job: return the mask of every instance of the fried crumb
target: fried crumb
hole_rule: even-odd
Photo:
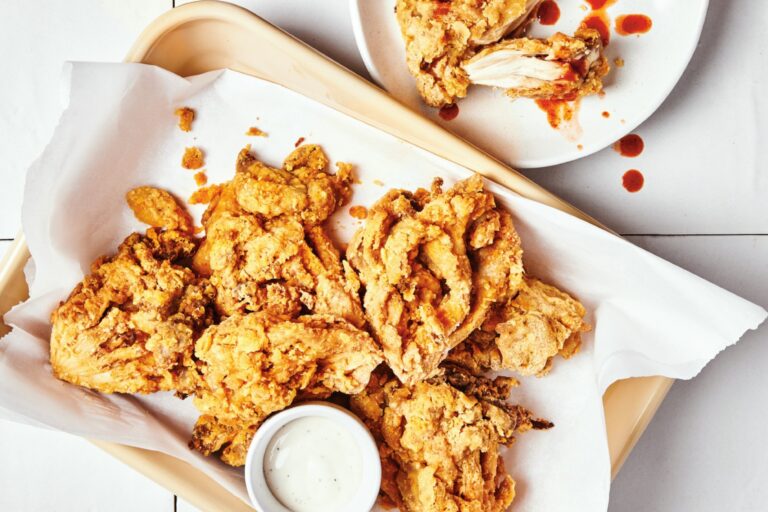
[[[137,220],[154,227],[191,233],[193,224],[189,214],[170,193],[164,190],[148,186],[140,186],[129,191],[126,195],[126,200]]]
[[[617,57],[613,60],[614,64],[617,68],[621,68],[624,66],[625,62],[623,58]]]
[[[378,179],[374,179],[373,182],[374,185],[380,186],[384,186],[385,184],[384,182]]]
[[[193,193],[190,197],[188,201],[189,204],[210,204],[219,194],[221,190],[221,186],[215,184],[200,188]]]
[[[247,136],[252,136],[267,137],[268,135],[267,133],[263,131],[256,127],[252,126],[253,127],[250,127],[246,133]]]
[[[363,206],[353,206],[349,208],[349,213],[353,218],[361,220],[365,220],[367,217],[367,208]]]
[[[197,186],[199,187],[204,186],[207,182],[207,176],[204,171],[200,171],[194,175],[194,179]]]
[[[610,113],[607,111],[603,111],[601,115],[605,118],[609,118],[610,117]]]
[[[299,137],[294,144],[294,148],[295,146],[296,148],[299,146],[306,140],[305,137]]]
[[[182,107],[175,110],[175,114],[178,118],[178,125],[181,130],[185,132],[191,131],[191,125],[195,118],[195,111],[188,107]]]
[[[583,146],[582,144],[578,144],[577,147],[577,148],[579,151],[583,150]]]
[[[204,157],[203,153],[201,149],[193,146],[194,147],[186,147],[184,154],[182,158],[181,164],[183,168],[191,170],[200,169],[204,164]]]

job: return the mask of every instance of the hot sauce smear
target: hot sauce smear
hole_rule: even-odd
[[[615,27],[618,34],[623,36],[635,34],[643,34],[648,32],[652,26],[652,20],[648,16],[641,14],[630,14],[628,15],[622,15],[617,18]]]
[[[631,169],[624,173],[622,179],[622,183],[625,189],[629,192],[633,193],[637,192],[641,190],[644,184],[644,177],[641,172],[635,169]]]
[[[569,102],[564,100],[554,100],[538,99],[534,101],[540,109],[546,112],[548,121],[552,128],[559,128],[561,124],[572,120],[578,108],[578,104]]]
[[[537,14],[537,18],[542,25],[554,25],[560,19],[560,10],[556,1],[552,0],[543,0],[538,8]]]
[[[603,45],[606,46],[610,43],[610,18],[606,12],[607,8],[614,4],[617,0],[586,0],[593,11],[585,17],[581,24],[584,26],[597,30],[600,34]]]

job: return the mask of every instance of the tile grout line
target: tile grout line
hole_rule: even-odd
[[[174,494],[173,499],[173,512],[177,512],[177,510],[178,496]]]

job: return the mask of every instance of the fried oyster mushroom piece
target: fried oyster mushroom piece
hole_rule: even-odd
[[[598,93],[602,90],[602,78],[611,70],[604,53],[599,31],[582,27],[571,37],[558,32],[546,40],[523,38],[505,40],[487,47],[462,65],[472,84],[491,86],[506,89],[507,96],[555,100],[574,100],[582,96]]]
[[[276,317],[263,313],[234,314],[220,324],[209,327],[196,343],[195,351],[200,379],[193,401],[202,414],[195,426],[190,446],[206,455],[219,452],[223,461],[234,466],[243,466],[249,442],[258,427],[267,416],[288,406],[298,398],[327,398],[333,391],[351,394],[361,392],[368,383],[371,373],[382,360],[380,351],[368,333],[341,319],[326,315],[307,315],[294,319]]]
[[[347,251],[347,257],[365,287],[363,302],[367,318],[375,338],[381,345],[387,363],[402,382],[410,384],[432,376],[449,351],[483,323],[494,303],[505,300],[516,291],[522,280],[522,249],[510,215],[496,206],[494,196],[484,188],[482,179],[476,175],[443,192],[439,179],[434,184],[431,191],[419,190],[415,193],[399,190],[391,190],[370,209],[364,226],[354,234]]]
[[[350,196],[351,166],[339,163],[337,174],[327,173],[328,159],[318,146],[306,145],[298,148],[287,157],[281,169],[272,168],[260,162],[245,148],[238,156],[235,178],[220,186],[203,217],[206,236],[194,259],[194,269],[208,277],[217,290],[217,310],[224,315],[264,311],[274,314],[295,317],[303,312],[335,314],[361,328],[365,321],[358,294],[359,280],[334,246],[321,225]]]
[[[405,45],[407,64],[410,72],[415,78],[418,91],[427,104],[434,107],[441,107],[466,96],[470,82],[469,77],[462,67],[462,63],[473,55],[480,46],[498,41],[502,37],[523,24],[541,0],[398,0],[396,6],[396,16]]]
[[[526,276],[524,282],[516,296],[507,302],[498,306],[481,328],[471,334],[469,338],[449,353],[448,360],[477,374],[492,370],[511,369],[524,376],[532,375],[543,376],[550,371],[553,359],[557,354],[568,359],[579,350],[581,343],[581,334],[591,329],[584,319],[586,313],[582,304],[566,293],[537,279]]]
[[[137,220],[154,227],[193,233],[194,229],[192,218],[186,209],[168,191],[149,186],[140,186],[129,191],[126,195],[126,202],[133,212]]]
[[[193,357],[194,341],[213,320],[214,289],[207,281],[196,276],[186,263],[195,250],[196,242],[186,233],[174,230],[162,231],[152,228],[144,235],[135,233],[126,238],[114,256],[100,258],[93,263],[90,273],[54,311],[51,316],[52,326],[50,358],[54,376],[65,381],[106,393],[147,393],[172,390],[188,394],[196,387]]]
[[[457,368],[448,366],[440,377],[406,387],[387,371],[376,371],[365,391],[350,398],[350,407],[365,422],[377,441],[382,462],[382,478],[380,501],[383,506],[395,506],[404,512],[443,511],[468,512],[504,512],[515,498],[515,482],[507,472],[499,452],[500,446],[510,446],[515,440],[514,434],[533,429],[545,429],[553,426],[550,422],[533,418],[528,410],[506,402],[512,387],[518,382],[509,377],[499,377],[493,380],[472,376]]]

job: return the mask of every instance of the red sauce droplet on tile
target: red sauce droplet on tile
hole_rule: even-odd
[[[575,112],[575,109],[573,105],[567,101],[561,100],[554,100],[538,99],[534,101],[540,109],[546,112],[548,121],[552,128],[559,128],[562,123],[572,120]]]
[[[607,16],[601,12],[594,12],[585,17],[581,24],[586,27],[594,29],[598,31],[602,40],[603,46],[607,46],[610,41],[610,22]]]
[[[543,0],[539,6],[537,12],[537,18],[542,25],[554,25],[560,19],[560,10],[556,1],[552,0]]]
[[[299,137],[296,141],[294,145],[296,148],[299,146],[305,141],[305,137]]]
[[[439,111],[439,115],[442,119],[446,121],[450,121],[454,119],[458,116],[459,112],[459,107],[455,104],[452,104],[441,107]]]
[[[633,193],[637,192],[641,190],[644,184],[644,178],[643,174],[639,171],[635,169],[632,169],[625,172],[622,178],[622,183],[625,189],[629,192]]]
[[[611,117],[610,116],[610,113],[607,111],[603,111],[602,113],[602,117],[607,118]]]
[[[644,149],[644,141],[639,135],[633,134],[628,134],[614,144],[614,149],[623,156],[628,157],[636,157],[642,153]]]
[[[621,15],[616,20],[616,30],[618,34],[625,36],[635,34],[643,34],[648,32],[652,26],[652,20],[648,16],[641,14],[631,14],[629,15]]]

